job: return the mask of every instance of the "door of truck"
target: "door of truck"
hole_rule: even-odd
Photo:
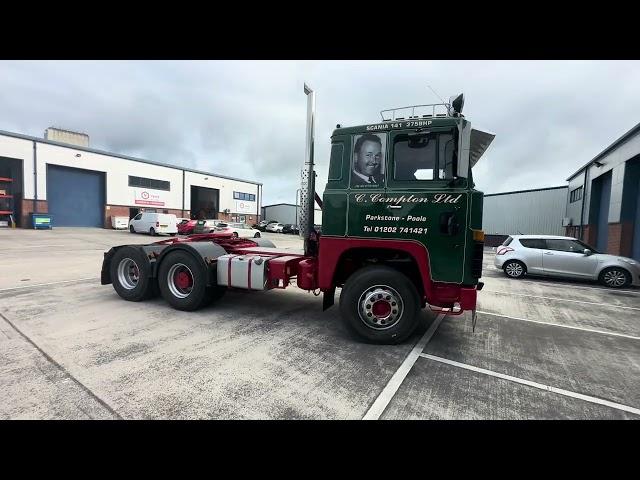
[[[433,281],[461,283],[463,279],[465,261],[469,202],[469,195],[465,188],[452,186],[456,137],[454,126],[424,129],[408,129],[392,131],[389,136],[386,188],[386,213],[394,218],[386,224],[393,227],[393,237],[417,241],[425,245],[429,253],[430,269]]]

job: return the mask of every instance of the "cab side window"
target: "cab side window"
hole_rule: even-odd
[[[435,136],[427,135],[417,138],[413,138],[408,135],[403,134],[395,137],[393,147],[394,169],[393,176],[394,180],[433,180],[436,167],[436,143]]]
[[[134,217],[134,220],[140,220],[142,217],[142,213],[140,213]]]

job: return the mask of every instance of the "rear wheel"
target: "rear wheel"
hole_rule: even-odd
[[[416,288],[408,277],[394,269],[384,266],[368,266],[357,271],[347,279],[340,297],[340,308],[342,320],[351,333],[371,343],[388,344],[396,344],[403,341],[412,334],[418,324],[418,313],[420,309],[420,299]]]
[[[132,247],[124,247],[116,251],[111,261],[110,272],[112,283],[115,290],[121,298],[130,301],[140,301],[148,298],[154,295],[155,291],[153,285],[154,279],[150,277],[150,264],[144,255],[139,251]]]
[[[615,288],[624,288],[628,287],[631,283],[632,279],[630,273],[624,269],[620,267],[610,267],[603,270],[600,275],[599,278],[600,283],[608,287]]]
[[[261,236],[260,232],[256,232],[254,235],[254,238],[260,238]]]
[[[238,238],[238,234],[237,232],[233,232],[232,235],[234,238]]]
[[[158,273],[158,282],[162,296],[171,306],[179,310],[194,311],[222,297],[227,289],[223,287],[207,287],[207,280],[208,273],[200,262],[187,252],[181,251],[176,251],[168,254],[161,264]]]
[[[154,228],[152,226],[149,231],[150,235],[152,236],[156,236],[156,232]]]
[[[510,260],[503,265],[503,269],[506,275],[512,278],[516,278],[516,279],[524,277],[526,273],[526,266],[522,262],[515,260]]]

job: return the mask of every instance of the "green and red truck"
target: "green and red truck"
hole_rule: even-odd
[[[117,293],[126,300],[139,301],[160,294],[173,308],[192,311],[216,301],[229,289],[267,290],[285,288],[295,282],[298,288],[323,294],[323,310],[333,306],[336,289],[341,288],[339,306],[341,317],[349,330],[362,340],[381,344],[398,343],[410,336],[418,324],[418,311],[427,307],[453,315],[471,311],[474,323],[478,291],[483,287],[481,282],[484,236],[482,229],[483,193],[474,189],[472,168],[493,140],[493,134],[474,129],[461,113],[465,97],[460,95],[448,103],[412,106],[382,111],[380,122],[354,127],[337,126],[332,134],[328,176],[322,199],[315,193],[314,148],[315,97],[313,91],[305,85],[307,100],[307,130],[305,166],[303,170],[300,200],[300,235],[304,241],[304,252],[281,251],[265,238],[244,239],[216,233],[174,238],[146,245],[123,245],[114,247],[105,253],[101,275],[102,284],[112,284]],[[324,214],[321,231],[314,229],[314,201],[319,204]]]

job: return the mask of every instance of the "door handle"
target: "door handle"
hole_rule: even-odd
[[[387,208],[392,209],[399,209],[403,207],[400,205],[387,205]]]
[[[549,252],[545,252],[544,255],[555,255],[553,253]]]

